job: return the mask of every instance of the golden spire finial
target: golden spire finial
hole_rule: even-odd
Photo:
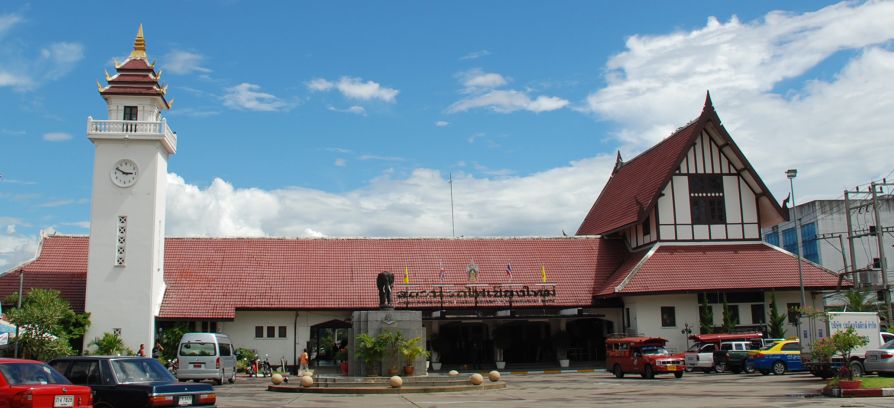
[[[143,32],[142,23],[139,26],[138,32],[134,41],[134,49],[130,54],[129,58],[143,59],[147,59],[145,43]]]

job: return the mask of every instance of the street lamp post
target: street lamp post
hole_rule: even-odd
[[[791,213],[795,221],[797,252],[797,262],[798,268],[801,304],[802,310],[807,306],[803,279],[802,254],[800,220],[796,213],[797,210],[794,190],[793,185],[793,180],[797,175],[797,169],[790,169],[786,171],[786,175],[790,182],[790,190],[792,205]]]
[[[24,267],[19,272],[19,287],[17,305],[17,310],[21,310],[22,305],[23,291],[23,281]],[[15,329],[15,337],[16,335],[14,350],[14,357],[17,358],[19,357],[19,344],[20,340],[19,333],[20,335],[19,326],[17,322]]]

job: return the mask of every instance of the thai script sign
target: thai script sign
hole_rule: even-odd
[[[526,306],[550,304],[555,302],[557,294],[556,284],[545,284],[527,285],[521,284],[499,285],[471,284],[466,286],[433,285],[429,288],[425,288],[409,285],[403,288],[397,288],[396,305],[446,307],[469,306]]]

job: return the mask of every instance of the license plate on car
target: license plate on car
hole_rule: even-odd
[[[669,371],[676,371],[676,365],[666,365],[666,369]]]
[[[74,407],[74,395],[59,395],[54,397],[54,403],[53,407],[55,408],[70,407]]]
[[[193,364],[193,368],[202,368],[203,364],[197,363],[195,364]]]
[[[869,355],[868,357],[867,355],[867,360],[876,361],[879,359],[879,356],[875,355]]]
[[[187,406],[191,405],[193,400],[191,396],[180,396],[178,399],[178,406]]]

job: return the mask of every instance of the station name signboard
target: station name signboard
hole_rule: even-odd
[[[400,305],[417,306],[450,307],[458,306],[531,306],[555,303],[557,291],[555,284],[506,284],[500,285],[470,284],[468,285],[432,285],[428,287],[423,287],[416,285],[406,285],[396,288],[396,303]]]

